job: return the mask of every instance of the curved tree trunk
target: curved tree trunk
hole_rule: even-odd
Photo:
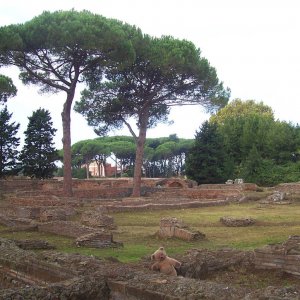
[[[63,158],[64,170],[63,191],[65,196],[71,196],[73,195],[72,188],[72,177],[71,154],[71,129],[70,131],[71,123],[71,116],[70,118],[71,111],[71,107],[74,96],[75,91],[75,87],[72,92],[67,93],[67,98],[64,104],[63,109],[62,116],[63,132],[63,136],[62,140],[63,144],[63,151],[64,153]]]
[[[146,137],[147,127],[148,123],[149,113],[147,112],[141,116],[140,121],[139,135],[137,139],[137,144],[135,160],[134,174],[133,181],[133,186],[132,197],[140,197],[141,195],[141,186],[142,170],[143,156],[144,152],[144,148]]]

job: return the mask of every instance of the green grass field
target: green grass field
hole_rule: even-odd
[[[44,239],[56,246],[58,251],[70,253],[80,253],[86,255],[91,255],[101,257],[114,257],[124,262],[133,262],[138,261],[141,257],[148,256],[161,245],[166,248],[169,255],[181,254],[190,249],[195,248],[210,249],[231,248],[245,250],[249,250],[261,247],[268,244],[283,242],[291,235],[300,235],[300,202],[288,205],[265,205],[263,206],[256,202],[242,204],[233,204],[225,206],[175,210],[171,210],[136,212],[117,213],[111,214],[114,218],[117,229],[113,231],[114,240],[123,242],[124,247],[120,248],[104,249],[78,248],[73,243],[73,239],[64,237],[36,232],[8,232],[6,227],[0,226],[0,237],[19,239]],[[177,239],[160,239],[155,234],[159,228],[160,219],[164,217],[175,217],[182,220],[193,230],[198,230],[206,235],[206,239],[200,241],[188,242]],[[238,218],[250,217],[256,220],[256,224],[248,227],[226,227],[219,222],[221,216],[230,216]]]

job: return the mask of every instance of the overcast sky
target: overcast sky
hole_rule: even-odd
[[[295,124],[300,123],[299,105],[300,101],[300,0],[294,0],[184,0],[73,0],[28,1],[20,0],[10,0],[1,2],[0,19],[0,26],[25,22],[40,14],[45,10],[53,11],[74,9],[79,11],[85,9],[104,16],[117,19],[138,27],[144,32],[153,36],[171,35],[176,38],[190,40],[201,49],[202,55],[207,58],[216,69],[219,79],[231,89],[231,99],[240,98],[245,101],[251,99],[258,102],[262,101],[273,109],[276,119],[289,121]],[[61,116],[62,106],[65,100],[65,92],[54,95],[39,95],[35,86],[25,87],[18,80],[18,70],[11,68],[1,68],[0,73],[11,76],[18,88],[18,96],[8,101],[8,110],[13,113],[12,119],[21,124],[20,131],[20,137],[27,128],[28,119],[32,112],[41,107],[49,110],[55,127],[58,131],[55,138],[56,147],[61,148],[62,129]],[[195,132],[209,116],[203,113],[199,106],[174,108],[169,118],[175,122],[172,126],[162,125],[148,131],[147,137],[168,136],[175,133],[181,138],[194,138]],[[87,125],[85,119],[73,111],[71,128],[72,134],[72,143],[85,139],[97,137]],[[110,135],[121,134],[130,135],[126,128],[121,131],[111,133]],[[80,93],[76,93],[76,99],[80,98]]]

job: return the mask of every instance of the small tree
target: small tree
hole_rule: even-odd
[[[52,178],[54,173],[57,169],[55,162],[58,158],[57,150],[53,146],[53,138],[57,130],[52,127],[53,123],[51,119],[49,111],[41,108],[34,112],[33,112],[32,116],[28,118],[29,122],[27,129],[24,133],[26,137],[25,140],[25,144],[21,152],[20,159],[22,162],[23,171],[24,175],[37,178],[39,179]]]
[[[16,170],[17,159],[18,153],[17,147],[19,146],[19,141],[20,139],[16,137],[20,124],[14,122],[10,123],[10,121],[12,114],[9,114],[6,105],[3,110],[0,111],[0,179],[8,175],[13,174]]]

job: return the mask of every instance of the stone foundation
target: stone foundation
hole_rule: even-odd
[[[101,231],[97,229],[79,224],[75,222],[67,221],[52,221],[54,222],[42,223],[38,225],[38,230],[42,232],[46,232],[50,233],[57,234],[69,237],[76,238],[75,242],[78,247],[83,246],[98,248],[113,247],[121,246],[122,243],[113,241],[113,237],[112,233],[104,230]]]
[[[43,232],[51,233],[53,234],[57,234],[68,237],[76,238],[83,235],[96,232],[96,229],[79,224],[75,222],[67,221],[54,221],[52,222],[42,223],[38,225],[38,231]]]
[[[85,225],[92,227],[101,228],[114,229],[117,227],[115,226],[113,217],[103,214],[100,212],[96,211],[92,210],[94,211],[87,211],[82,213],[80,222]]]
[[[182,262],[185,267],[185,275],[194,278],[187,278],[180,276],[169,276],[149,270],[149,267],[141,265],[124,264],[76,254],[64,254],[53,251],[46,251],[38,254],[34,252],[21,250],[12,242],[0,238],[0,299],[47,299],[51,300],[62,299],[80,300],[85,299],[118,300],[150,300],[155,299],[159,300],[204,299],[232,300],[283,299],[299,300],[300,290],[297,286],[256,288],[251,291],[247,283],[245,287],[233,284],[214,282],[210,279],[202,279],[213,272],[223,270],[227,273],[231,268],[240,265],[245,266],[252,261],[251,254],[237,251],[223,251],[211,252],[194,249]]]
[[[158,235],[163,238],[168,237],[173,237],[188,241],[203,239],[205,238],[205,234],[199,232],[199,231],[195,232],[188,229],[187,225],[186,225],[181,221],[176,218],[172,217],[173,218],[162,218],[160,222],[160,228],[158,232]]]
[[[99,232],[92,233],[78,237],[75,242],[78,247],[86,246],[89,247],[96,248],[117,247],[122,247],[123,245],[122,243],[113,241],[113,237],[111,233],[104,231],[97,231]]]
[[[247,218],[237,218],[225,216],[220,218],[220,222],[224,225],[230,227],[244,227],[252,225],[255,223],[255,220],[249,217]]]
[[[261,249],[255,249],[255,267],[259,269],[273,269],[278,270],[295,275],[300,276],[300,236],[291,236],[285,243],[276,245],[269,245]]]

